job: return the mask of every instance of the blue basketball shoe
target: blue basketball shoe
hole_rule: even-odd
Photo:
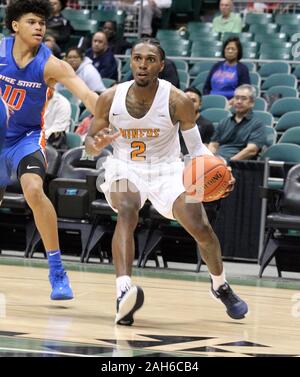
[[[68,300],[73,299],[73,292],[70,286],[69,280],[67,274],[64,270],[56,270],[58,271],[51,272],[49,275],[49,280],[52,287],[52,291],[50,297],[53,300]]]
[[[227,310],[227,313],[231,318],[236,319],[243,319],[248,311],[248,307],[246,303],[234,293],[228,283],[225,283],[218,288],[218,290],[214,290],[212,285],[211,287],[211,291],[214,298],[215,298],[224,304]]]
[[[116,316],[115,323],[120,325],[129,326],[133,324],[134,320],[133,316],[136,311],[142,307],[144,300],[144,293],[141,287],[137,286],[131,286],[131,288],[123,293],[117,300],[117,312]]]

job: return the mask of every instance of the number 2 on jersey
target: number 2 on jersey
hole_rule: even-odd
[[[135,161],[141,161],[146,159],[146,156],[142,155],[146,150],[146,144],[143,142],[139,141],[135,141],[131,143],[131,147],[134,148],[135,148],[131,153],[131,159]]]

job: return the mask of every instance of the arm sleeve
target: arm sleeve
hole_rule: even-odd
[[[191,157],[195,157],[197,156],[206,154],[207,155],[214,155],[209,150],[203,143],[201,139],[200,133],[197,125],[194,126],[194,127],[188,130],[181,131],[182,133],[183,138],[188,151]]]

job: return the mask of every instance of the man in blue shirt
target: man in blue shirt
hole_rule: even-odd
[[[118,76],[117,63],[112,51],[108,46],[108,43],[106,35],[104,32],[97,32],[93,35],[92,42],[92,47],[87,50],[86,55],[88,57],[92,60],[93,64],[100,74],[102,78],[108,78],[113,79],[117,81],[118,80]]]
[[[252,110],[254,105],[256,93],[254,88],[251,85],[245,84],[238,87],[235,91],[233,99],[233,106],[236,112],[232,116],[221,121],[218,126],[208,146],[211,152],[219,155],[228,160],[246,160],[254,158],[259,152],[265,143],[266,136],[265,127],[259,120],[255,119]]]

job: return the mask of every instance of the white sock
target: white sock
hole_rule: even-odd
[[[216,276],[210,273],[211,278],[213,283],[213,289],[216,290],[222,285],[225,284],[226,281],[225,276],[225,272],[224,268],[221,274],[221,275]]]
[[[122,292],[129,290],[132,284],[131,283],[131,277],[127,275],[122,275],[124,276],[117,277],[116,280],[116,290],[117,298],[121,296]]]

